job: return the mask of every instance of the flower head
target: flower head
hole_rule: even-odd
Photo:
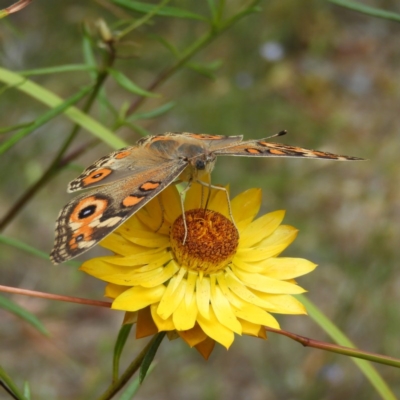
[[[231,203],[232,222],[224,190],[211,189],[207,210],[204,206],[209,190],[195,182],[187,193],[184,204],[185,216],[183,220],[179,193],[175,186],[170,186],[110,235],[101,242],[102,246],[113,251],[114,255],[91,259],[82,265],[81,270],[107,282],[106,295],[114,300],[111,308],[128,311],[130,320],[137,323],[137,337],[143,337],[161,331],[177,334],[191,346],[195,346],[206,359],[210,355],[216,341],[227,348],[233,343],[235,333],[267,338],[263,326],[279,328],[279,324],[271,313],[292,314],[306,314],[303,305],[291,295],[305,292],[293,279],[313,270],[317,266],[306,259],[277,257],[296,238],[297,230],[289,225],[281,225],[285,211],[275,211],[255,219],[261,204],[261,190],[251,189],[235,197]]]

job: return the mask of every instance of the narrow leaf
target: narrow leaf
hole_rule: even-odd
[[[28,122],[15,125],[2,128],[0,128],[0,134],[4,134],[22,128],[32,125],[35,122],[33,121],[29,122]]]
[[[148,370],[152,362],[161,343],[166,333],[167,332],[160,332],[159,334],[158,332],[156,339],[152,345],[147,352],[144,358],[140,368],[139,375],[139,383],[142,384],[146,376]]]
[[[34,82],[6,69],[0,67],[0,80],[12,87],[25,93],[52,108],[56,107],[64,101],[61,98]],[[73,121],[89,131],[95,136],[113,148],[117,149],[126,146],[125,142],[104,126],[97,121],[75,107],[70,107],[63,113]]]
[[[309,299],[302,295],[298,295],[297,298],[303,303],[312,319],[339,345],[345,346],[353,348],[356,346],[347,338],[345,334],[328,319]],[[350,358],[358,367],[382,398],[388,400],[396,400],[396,398],[386,383],[382,378],[374,367],[367,361],[355,358]]]
[[[6,310],[22,319],[27,322],[34,327],[45,336],[49,336],[49,332],[47,330],[37,317],[26,310],[0,294],[0,308]]]
[[[119,370],[120,358],[122,354],[123,349],[125,345],[130,332],[132,327],[132,324],[127,324],[122,326],[120,330],[114,347],[113,364],[113,381],[117,380],[119,376]]]
[[[130,121],[134,121],[142,119],[148,119],[155,118],[167,112],[172,109],[175,105],[177,103],[173,102],[169,102],[165,104],[148,112],[136,113],[132,115],[127,119]]]
[[[121,72],[117,70],[110,68],[108,70],[110,74],[120,86],[132,93],[145,97],[160,97],[160,95],[149,92],[141,88],[134,83],[125,75]]]
[[[358,3],[356,2],[344,0],[329,0],[330,2],[339,6],[353,10],[368,15],[379,18],[400,22],[400,14],[394,12],[388,11]]]
[[[16,239],[10,238],[3,235],[0,235],[0,243],[6,244],[26,252],[35,256],[46,260],[49,261],[49,254],[45,252],[39,250],[31,246],[27,245],[27,244]],[[80,267],[81,263],[76,261],[68,261],[64,263],[64,265],[68,265],[76,267]]]
[[[80,100],[92,90],[92,85],[83,89],[79,92],[75,94],[65,101],[59,105],[53,108],[46,112],[35,120],[33,124],[31,124],[27,127],[22,129],[17,132],[9,139],[4,142],[0,145],[0,155],[10,149],[13,145],[17,143],[22,139],[46,123],[57,116],[62,113],[71,106],[76,103]]]
[[[18,71],[18,73],[22,76],[42,75],[46,74],[59,73],[69,72],[82,71],[96,71],[96,67],[94,66],[87,65],[81,64],[70,64],[68,65],[64,65],[45,68],[37,69],[22,71]]]
[[[7,391],[10,391],[14,396],[17,400],[27,400],[20,392],[16,385],[11,378],[1,366],[0,367],[0,382],[4,383],[7,389]]]
[[[123,392],[119,399],[120,400],[132,400],[134,397],[140,386],[139,377],[137,377],[131,382]],[[153,363],[148,370],[148,374],[152,372],[154,368],[154,363]]]
[[[206,21],[206,18],[198,14],[192,13],[182,9],[168,6],[165,6],[155,11],[155,15],[169,17],[192,19]],[[137,1],[127,0],[112,0],[112,2],[116,4],[131,10],[143,13],[148,13],[153,12],[157,5]]]

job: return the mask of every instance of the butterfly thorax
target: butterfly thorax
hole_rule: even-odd
[[[200,179],[204,175],[210,174],[214,166],[216,159],[216,155],[208,149],[207,142],[202,142],[193,138],[181,135],[171,134],[165,135],[154,136],[149,140],[143,142],[144,146],[158,153],[159,156],[165,159],[174,160],[181,160],[186,162],[187,166],[179,177],[180,180],[185,181]]]

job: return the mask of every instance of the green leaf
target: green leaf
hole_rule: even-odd
[[[122,326],[120,330],[114,347],[113,364],[113,381],[117,380],[119,376],[119,370],[120,358],[122,354],[123,349],[125,345],[133,324],[127,324]]]
[[[141,365],[139,373],[139,383],[142,384],[146,376],[150,366],[162,341],[166,333],[167,332],[161,332],[157,334],[156,339],[152,344],[145,356]]]
[[[31,392],[29,384],[30,383],[26,381],[25,383],[24,381],[24,395],[27,400],[31,400]]]
[[[176,104],[175,102],[169,102],[165,104],[148,112],[136,113],[128,117],[128,121],[132,122],[138,120],[155,118],[167,112],[173,108]]]
[[[120,395],[119,400],[131,400],[137,392],[140,386],[139,378],[135,378],[126,388],[123,392],[121,396]],[[150,373],[150,368],[149,371]]]
[[[311,318],[339,345],[345,346],[353,348],[356,346],[347,338],[345,334],[328,319],[309,299],[302,295],[298,295],[297,297],[305,306]],[[373,366],[367,361],[352,357],[351,359],[358,367],[383,399],[388,400],[396,400],[395,396],[382,378]]]
[[[17,400],[28,400],[27,398],[22,395],[16,385],[11,378],[1,366],[0,367],[0,381],[2,381],[5,385],[7,389],[7,391],[10,391],[14,396]]]
[[[5,297],[0,294],[0,308],[4,309],[17,316],[24,320],[34,327],[45,336],[50,336],[47,330],[37,317]]]
[[[0,128],[0,134],[4,134],[18,129],[27,127],[33,124],[36,121],[30,121],[32,122],[28,122],[15,125],[2,128]]]
[[[37,69],[22,71],[18,71],[18,72],[21,76],[44,75],[44,74],[61,73],[79,71],[96,71],[96,67],[94,66],[87,65],[81,64],[71,64],[69,65],[64,65],[45,68]]]
[[[200,20],[203,21],[207,21],[206,18],[198,14],[192,13],[182,9],[168,6],[164,6],[155,12],[155,15],[167,17],[171,17]],[[116,4],[129,9],[133,11],[144,13],[148,13],[153,12],[157,5],[137,1],[129,0],[112,0],[112,2]]]
[[[25,93],[52,108],[57,107],[64,102],[61,98],[34,82],[6,69],[0,67],[0,80],[12,87]],[[104,126],[97,121],[75,107],[70,107],[64,111],[64,114],[73,121],[89,131],[95,136],[113,148],[116,149],[127,146],[125,142]]]
[[[368,15],[379,18],[400,22],[400,14],[394,12],[388,11],[358,3],[356,2],[344,0],[329,0],[330,2],[339,6],[353,10]]]
[[[92,44],[91,40],[87,31],[86,26],[85,28],[82,43],[82,47],[83,57],[85,61],[85,64],[90,67],[96,68],[97,65],[96,58],[93,51]]]
[[[14,247],[18,249],[26,252],[35,256],[46,260],[49,261],[49,254],[45,252],[39,250],[20,241],[16,239],[10,238],[3,235],[0,235],[0,243],[1,243]],[[80,267],[81,263],[76,261],[68,261],[64,263],[64,265],[68,265],[76,267]]]
[[[140,385],[139,376],[132,381],[122,393],[122,394],[119,398],[119,400],[131,400],[139,389]],[[147,374],[149,374],[153,371],[154,367],[154,362],[149,368]]]
[[[110,68],[109,67],[108,71],[118,84],[125,89],[130,92],[144,97],[160,97],[160,95],[149,92],[141,88],[134,83],[125,75],[121,72],[117,70]]]
[[[216,60],[206,65],[192,62],[186,64],[186,68],[187,67],[202,75],[203,75],[211,79],[215,79],[215,75],[214,75],[213,71],[217,70],[222,64],[222,60]]]
[[[75,94],[56,107],[49,110],[35,120],[33,124],[31,124],[27,127],[22,129],[17,132],[9,139],[4,142],[0,145],[0,155],[10,149],[13,145],[17,143],[22,139],[49,121],[65,111],[67,109],[74,104],[75,104],[85,96],[92,90],[93,86],[90,86],[83,89],[79,92]]]

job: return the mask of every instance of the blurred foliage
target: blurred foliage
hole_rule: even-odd
[[[181,63],[193,45],[210,32],[204,20],[212,14],[214,22],[220,17],[217,7],[210,13],[209,2],[170,1],[164,13],[146,3],[150,17],[133,6],[139,2],[118,0],[43,2],[34,0],[26,9],[0,21],[0,67],[12,72],[26,71],[27,80],[73,104],[76,110],[91,111],[84,129],[77,128],[63,107],[62,100],[44,104],[5,84],[0,88],[1,146],[24,132],[0,157],[0,215],[4,218],[20,199],[48,173],[39,190],[19,209],[3,234],[46,253],[52,248],[54,222],[60,209],[71,198],[65,194],[66,184],[93,161],[112,149],[91,135],[99,132],[96,123],[119,140],[133,144],[142,134],[182,131],[232,135],[243,134],[246,139],[266,137],[283,129],[289,130],[285,143],[367,158],[365,163],[336,163],[327,161],[220,158],[213,176],[214,183],[230,183],[232,195],[252,186],[264,188],[264,210],[287,209],[286,222],[300,228],[300,234],[286,255],[307,258],[321,265],[314,273],[300,280],[309,291],[309,296],[360,348],[400,358],[398,342],[400,279],[397,267],[400,254],[399,128],[398,105],[400,101],[398,23],[351,11],[329,2],[260,1],[260,10],[245,17],[205,45],[184,68]],[[134,398],[217,399],[297,399],[377,398],[366,379],[348,358],[302,347],[287,339],[271,334],[267,343],[250,338],[238,338],[228,353],[218,346],[207,364],[181,341],[163,342],[157,357],[158,365]],[[123,315],[107,310],[13,296],[9,299],[38,317],[52,336],[44,337],[23,320],[4,310],[0,310],[1,363],[20,389],[29,380],[33,399],[92,399],[100,395],[108,385],[112,369],[112,351]],[[102,297],[103,285],[69,266],[58,266],[2,241],[0,245],[0,284],[89,298]],[[308,317],[280,317],[282,328],[321,340],[329,339]],[[400,398],[400,378],[398,369],[376,366],[390,387]],[[129,338],[122,356],[122,367],[145,345]],[[398,1],[364,1],[367,6],[400,14]],[[73,97],[89,84],[97,84],[101,73],[104,77],[94,99]],[[224,19],[230,17],[247,2],[237,0],[230,2]],[[111,60],[107,46],[108,34],[115,35],[115,57]],[[164,15],[177,9],[184,11],[179,18]],[[8,7],[9,1],[0,1],[0,8]],[[147,92],[157,93],[158,97],[149,97]],[[0,391],[0,399],[9,398]]]

